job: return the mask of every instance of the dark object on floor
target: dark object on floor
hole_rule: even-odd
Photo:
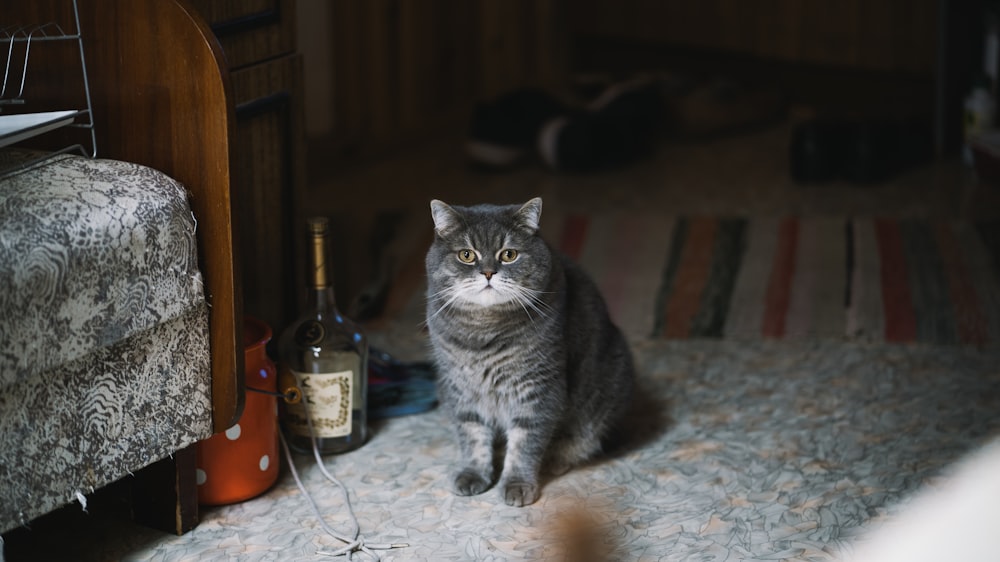
[[[590,104],[589,108],[548,122],[539,136],[539,150],[546,164],[556,170],[568,172],[589,172],[620,167],[649,155],[661,129],[663,110],[663,100],[656,82],[645,80],[614,84]]]
[[[510,92],[489,103],[479,104],[473,115],[466,144],[466,152],[471,161],[486,168],[500,170],[509,168],[523,161],[530,155],[537,155],[552,169],[565,172],[589,172],[620,167],[648,155],[661,130],[663,122],[663,96],[658,82],[643,78],[604,85],[599,96],[592,92],[578,100],[564,101],[540,89],[526,89]]]
[[[701,140],[757,129],[775,123],[785,115],[787,103],[784,95],[780,89],[770,84],[759,84],[723,78],[701,81],[682,76],[667,75],[660,78],[660,87],[666,103],[665,128],[671,138],[684,141]]]
[[[861,184],[869,184],[885,181],[907,169],[927,161],[932,157],[932,133],[929,120],[913,118],[902,119],[880,118],[857,119],[837,118],[820,118],[804,122],[796,126],[793,132],[790,148],[791,175],[796,182],[808,183],[843,180]]]
[[[436,404],[435,376],[431,364],[423,362],[404,362],[396,359],[388,353],[372,348],[369,355],[368,415],[372,419],[378,419],[408,415],[422,412],[432,409]]]
[[[849,130],[845,122],[834,120],[818,120],[806,121],[795,127],[792,138],[790,158],[792,178],[799,182],[820,182],[839,178],[845,159],[849,135]]]
[[[534,151],[538,134],[544,123],[567,112],[568,106],[546,92],[538,89],[526,89],[509,92],[492,102],[479,104],[472,117],[466,147],[467,154],[473,162],[491,168],[506,168],[518,163]]]
[[[970,140],[973,157],[973,164],[977,177],[981,182],[995,186],[1000,184],[1000,131],[992,131],[975,137]]]

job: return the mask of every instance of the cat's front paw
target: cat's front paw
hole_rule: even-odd
[[[503,496],[506,504],[517,507],[521,507],[532,504],[538,499],[539,493],[539,488],[537,484],[532,483],[521,480],[511,480],[505,482],[502,487]]]
[[[454,492],[459,495],[466,496],[477,495],[487,490],[490,486],[491,482],[481,474],[472,469],[464,469],[455,476],[454,483]]]

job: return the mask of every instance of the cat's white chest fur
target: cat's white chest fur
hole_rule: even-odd
[[[468,303],[484,307],[489,307],[509,302],[509,298],[491,282],[484,279],[482,283],[477,287],[472,288],[463,294],[463,297]]]

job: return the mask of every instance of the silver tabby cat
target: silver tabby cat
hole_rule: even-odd
[[[453,418],[461,457],[454,475],[454,492],[463,496],[483,493],[497,481],[494,443],[506,442],[498,487],[507,505],[522,506],[535,502],[540,492],[539,475],[544,464],[552,474],[561,474],[602,451],[602,441],[630,404],[634,374],[631,353],[621,332],[611,321],[597,287],[572,260],[553,250],[538,234],[543,201],[537,197],[523,205],[454,207],[437,200],[430,202],[436,235],[426,258],[428,283],[427,320],[434,360],[439,370],[439,400]]]

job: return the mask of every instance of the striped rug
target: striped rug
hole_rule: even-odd
[[[1000,343],[1000,221],[978,223],[872,218],[819,218],[785,217],[765,218],[661,217],[625,214],[596,217],[570,215],[553,217],[543,227],[552,242],[575,259],[596,278],[616,321],[632,337],[676,338],[845,338],[875,341],[985,345]]]
[[[572,215],[543,214],[542,234],[554,245],[575,259],[597,282],[616,322],[630,338],[721,338],[754,339],[827,338],[878,342],[1000,345],[1000,220],[980,223],[876,218],[783,217],[761,218],[675,217],[647,214]],[[423,254],[404,267],[390,292],[388,317],[423,318]]]

